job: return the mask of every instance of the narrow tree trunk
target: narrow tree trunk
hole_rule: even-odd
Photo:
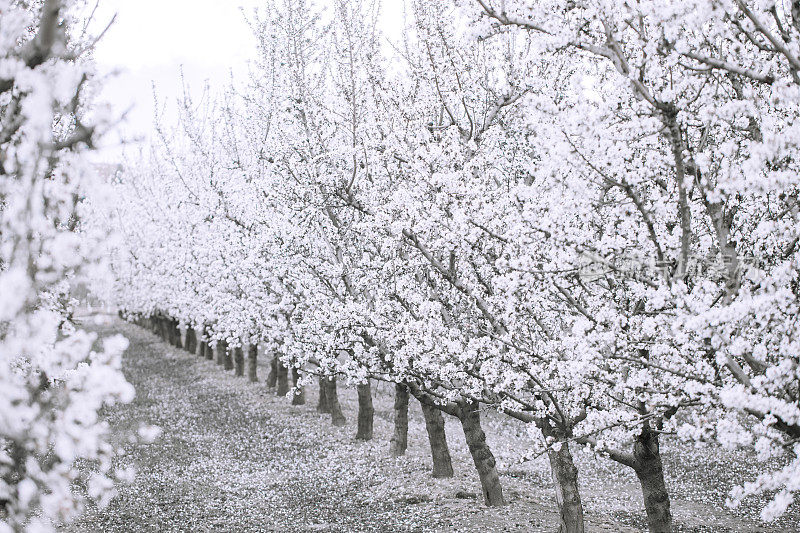
[[[277,384],[277,389],[276,394],[281,397],[286,396],[290,389],[288,379],[288,369],[278,358],[277,363],[277,374],[276,378]]]
[[[258,348],[257,344],[250,344],[248,351],[248,356],[247,360],[248,366],[248,378],[250,382],[258,382],[257,370]]]
[[[187,326],[186,335],[185,350],[190,353],[195,353],[197,347],[197,343],[196,334],[194,330],[191,326]]]
[[[393,457],[404,455],[407,448],[408,428],[408,413],[409,393],[407,387],[401,383],[397,383],[395,387],[394,412],[394,432],[390,442],[390,452]]]
[[[561,441],[559,450],[548,449],[548,454],[550,461],[552,473],[556,487],[556,498],[560,513],[560,533],[584,533],[584,522],[582,505],[577,482],[578,471],[575,465],[567,442]]]
[[[215,355],[214,348],[215,344],[211,342],[213,341],[208,340],[205,344],[206,344],[205,357],[208,360],[213,360],[215,359]]]
[[[672,529],[672,520],[669,495],[665,483],[662,459],[660,453],[659,434],[645,427],[634,443],[634,457],[636,462],[635,471],[641,485],[650,533],[669,533]]]
[[[197,330],[195,333],[196,337],[195,342],[195,353],[198,357],[205,358],[205,348],[206,348],[205,344],[202,340],[202,336],[203,334],[201,329],[198,337],[197,334]]]
[[[317,407],[317,412],[322,413],[330,413],[330,406],[329,402],[327,398],[327,380],[324,376],[320,376],[318,381],[319,385],[319,397]]]
[[[277,383],[278,367],[278,359],[274,354],[270,362],[270,370],[268,374],[267,381],[267,385],[269,389],[276,387]]]
[[[197,341],[198,346],[197,347],[197,355],[202,358],[205,358],[206,356],[207,345],[205,340],[207,333],[205,326],[204,326],[198,331],[199,335]]]
[[[365,384],[359,384],[357,388],[359,408],[358,415],[356,440],[371,440],[373,436],[374,410],[371,395],[371,386],[368,379]]]
[[[243,347],[239,346],[234,349],[233,357],[233,361],[235,376],[242,377],[244,376],[244,360]]]
[[[326,387],[326,396],[330,409],[331,417],[333,425],[338,427],[345,426],[346,420],[342,412],[338,397],[337,385],[336,378],[334,377],[327,380]]]
[[[446,478],[453,477],[454,473],[447,443],[444,422],[441,412],[438,408],[429,406],[420,401],[425,420],[427,432],[431,449],[433,464],[433,478]]]
[[[505,505],[505,500],[496,467],[496,461],[486,442],[485,434],[482,430],[478,405],[473,402],[462,404],[460,420],[464,431],[465,438],[479,476],[482,487],[482,491],[486,505],[492,507]]]
[[[183,348],[181,340],[181,335],[178,321],[173,319],[171,322],[171,327],[173,335],[174,346],[178,348]]]
[[[305,405],[305,398],[303,386],[300,383],[300,373],[298,368],[294,367],[292,369],[292,376],[294,387],[294,391],[292,400],[291,405]]]
[[[167,342],[171,345],[176,347],[175,332],[175,327],[172,319],[169,318],[165,319],[165,323]]]
[[[220,366],[224,366],[225,362],[225,359],[227,351],[227,343],[224,341],[217,341],[215,348],[215,363]]]

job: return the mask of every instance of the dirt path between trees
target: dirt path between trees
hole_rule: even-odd
[[[81,520],[67,529],[70,533],[99,532],[213,531],[228,532],[300,532],[307,531],[366,532],[491,531],[526,532],[554,532],[557,522],[553,492],[546,477],[511,467],[501,468],[501,477],[510,506],[490,510],[477,500],[478,480],[461,433],[448,423],[448,436],[456,474],[453,479],[437,480],[430,477],[430,458],[419,406],[411,407],[408,452],[397,460],[388,455],[388,440],[391,433],[391,396],[376,394],[375,440],[368,442],[355,441],[355,393],[340,388],[348,425],[335,429],[326,416],[315,412],[316,390],[307,390],[307,405],[296,406],[268,391],[263,383],[251,384],[222,371],[219,367],[166,344],[147,331],[113,318],[99,316],[85,318],[83,326],[104,336],[122,332],[132,343],[124,356],[124,371],[138,392],[133,404],[115,407],[105,414],[115,432],[123,433],[145,423],[161,426],[164,434],[153,444],[128,445],[122,464],[134,464],[139,475],[104,509],[90,509]],[[587,530],[604,532],[642,531],[624,516],[590,503],[587,507]],[[682,531],[757,531],[754,523],[736,522],[728,530],[723,521],[705,526],[686,523]],[[635,497],[623,490],[616,495],[603,494],[616,505]],[[503,448],[497,454],[502,465]]]

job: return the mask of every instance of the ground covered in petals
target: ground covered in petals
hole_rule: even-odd
[[[488,412],[483,427],[496,456],[509,506],[488,510],[479,499],[479,483],[458,425],[452,420],[446,424],[456,476],[450,480],[431,479],[426,435],[419,406],[411,400],[408,455],[396,459],[388,456],[392,400],[389,385],[375,386],[375,440],[368,442],[355,441],[356,391],[340,387],[340,397],[349,424],[335,429],[326,416],[315,412],[316,390],[307,390],[307,405],[291,406],[286,398],[278,398],[261,383],[250,384],[213,364],[167,345],[147,331],[107,316],[85,317],[84,326],[103,336],[121,332],[132,342],[124,358],[125,374],[138,390],[134,403],[110,409],[105,415],[120,434],[144,424],[158,424],[164,432],[155,443],[132,446],[121,461],[135,466],[139,475],[104,509],[91,509],[69,532],[176,531],[341,531],[345,532],[464,531],[555,531],[557,520],[553,493],[545,458],[523,461],[527,448],[524,429]],[[666,454],[676,524],[680,531],[790,531],[798,517],[786,516],[783,522],[766,527],[754,519],[754,509],[726,510],[722,503],[736,462],[694,450],[668,450]],[[615,532],[642,531],[646,524],[635,479],[608,462],[579,454],[578,463],[589,531]],[[265,378],[267,369],[263,360],[260,378]]]

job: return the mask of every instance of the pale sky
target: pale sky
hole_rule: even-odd
[[[100,99],[110,102],[118,113],[131,108],[126,123],[119,129],[126,138],[145,137],[151,132],[154,113],[152,84],[155,83],[161,104],[167,104],[167,118],[181,87],[179,74],[181,67],[193,93],[201,91],[207,79],[214,90],[228,83],[231,71],[239,79],[246,77],[247,63],[255,51],[255,42],[246,23],[242,8],[248,14],[264,0],[101,0],[101,10],[98,17],[98,25],[105,25],[116,12],[118,18],[98,45],[95,56],[102,72],[118,72],[107,82]],[[403,0],[383,0],[384,32],[393,38],[397,38],[403,14]],[[119,134],[106,139],[107,153],[117,153]],[[317,0],[323,5],[330,0]]]

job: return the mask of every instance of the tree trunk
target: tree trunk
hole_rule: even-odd
[[[186,351],[192,354],[196,352],[197,346],[197,340],[195,330],[191,327],[187,325],[186,334],[186,338],[185,347]]]
[[[496,461],[486,442],[485,434],[482,430],[479,411],[477,403],[471,402],[462,404],[459,418],[461,422],[467,444],[478,472],[486,505],[491,507],[502,506],[506,504],[503,493],[496,467]]]
[[[206,354],[208,347],[206,341],[207,330],[205,326],[202,326],[200,330],[198,331],[199,335],[197,341],[198,346],[197,347],[197,355],[202,358],[206,358]]]
[[[173,334],[174,346],[178,348],[183,348],[181,340],[181,335],[178,321],[173,319],[171,322],[171,328]]]
[[[294,405],[305,405],[305,398],[303,386],[300,383],[300,373],[298,368],[293,367],[291,372],[294,386],[293,398],[291,404]]]
[[[201,339],[202,337],[202,333],[198,338],[197,331],[195,331],[195,349],[194,353],[199,357],[205,358],[204,345]]]
[[[319,397],[317,407],[317,412],[322,413],[330,413],[330,406],[329,402],[327,398],[327,380],[324,376],[320,376],[318,381],[319,385]]]
[[[345,426],[346,420],[342,412],[338,397],[336,378],[334,377],[328,379],[326,385],[326,397],[330,408],[331,418],[333,425],[338,427]]]
[[[288,378],[288,368],[280,360],[276,358],[277,360],[277,389],[276,394],[281,397],[284,397],[290,390]]]
[[[267,381],[267,385],[269,389],[276,387],[277,382],[278,368],[278,359],[274,354],[270,362],[270,370],[268,374]]]
[[[560,533],[584,533],[584,522],[582,505],[577,482],[578,471],[575,465],[567,441],[560,441],[561,446],[559,450],[548,449],[548,454],[550,461],[552,473],[556,487],[556,498],[560,513]]]
[[[190,353],[195,354],[197,353],[198,346],[197,337],[197,332],[194,328],[190,328],[191,338],[191,344],[190,349],[188,348],[186,349],[190,351]]]
[[[224,355],[224,370],[228,371],[229,370],[233,370],[234,368],[233,354],[234,350],[229,347],[226,348]]]
[[[217,341],[215,348],[215,363],[220,366],[224,366],[225,363],[225,359],[227,351],[227,343],[224,341]]]
[[[359,384],[357,388],[359,409],[358,414],[356,440],[372,440],[373,434],[374,410],[371,395],[371,386],[368,379],[365,384]]]
[[[244,360],[243,347],[239,346],[234,349],[233,357],[233,361],[235,376],[242,377],[244,376]]]
[[[210,360],[214,360],[215,358],[214,346],[216,345],[211,342],[212,341],[206,341],[205,359]]]
[[[257,370],[258,348],[257,343],[249,345],[247,362],[248,366],[248,378],[250,382],[258,382]]]
[[[215,350],[217,345],[216,344],[216,343],[210,340],[206,340],[206,359],[213,362],[216,354]]]
[[[395,387],[394,412],[395,413],[394,422],[394,432],[390,442],[390,454],[394,457],[404,455],[407,448],[408,426],[408,413],[409,393],[407,388],[404,384],[398,383]]]
[[[636,462],[635,471],[641,485],[650,533],[669,533],[672,529],[672,518],[670,508],[670,501],[664,478],[663,465],[660,453],[659,434],[645,427],[634,443],[634,457]]]
[[[174,324],[171,318],[164,319],[164,324],[167,343],[173,346],[176,346],[175,333],[175,329]]]
[[[446,478],[453,477],[454,473],[447,443],[444,422],[441,412],[438,408],[429,406],[420,401],[425,420],[427,432],[431,449],[433,464],[433,478]]]

